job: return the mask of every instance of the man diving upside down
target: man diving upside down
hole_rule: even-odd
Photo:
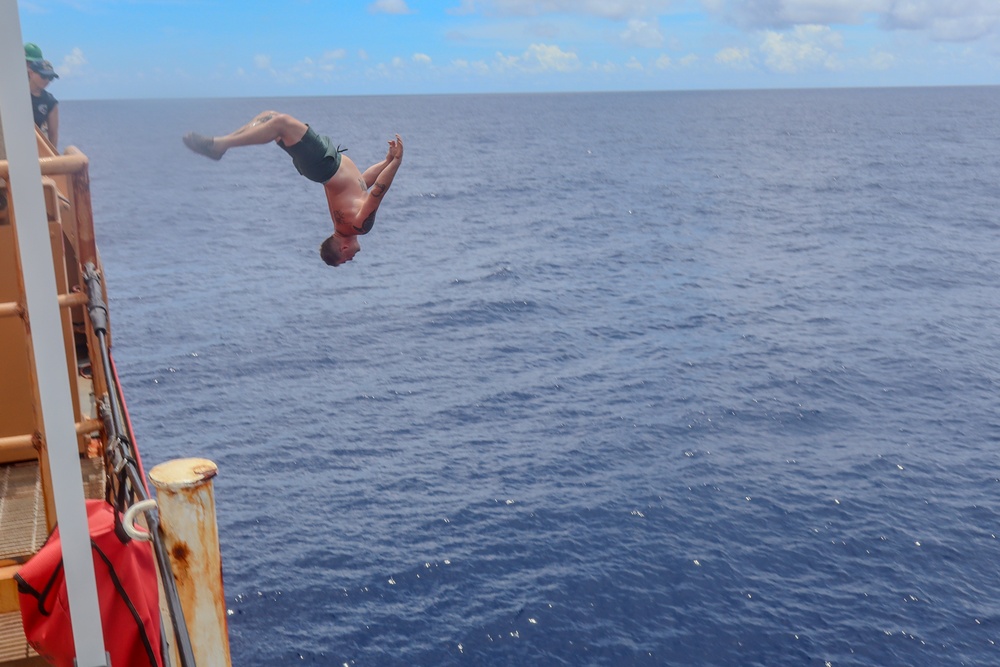
[[[385,159],[362,172],[350,158],[342,154],[345,149],[333,146],[329,138],[318,134],[306,124],[289,115],[266,110],[244,126],[225,136],[210,137],[191,132],[183,137],[184,144],[193,151],[219,161],[229,148],[274,142],[291,156],[295,167],[305,178],[323,184],[335,232],[320,245],[320,255],[328,265],[338,266],[351,260],[360,249],[358,238],[372,229],[377,211],[400,166],[403,155],[403,144],[400,135],[389,141]]]

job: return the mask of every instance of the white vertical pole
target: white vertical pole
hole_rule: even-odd
[[[107,665],[87,519],[70,389],[66,372],[66,359],[52,253],[46,216],[17,4],[16,0],[0,0],[0,117],[6,146],[13,207],[17,224],[17,234],[46,442],[48,448],[54,499],[59,526],[78,667],[103,667]]]

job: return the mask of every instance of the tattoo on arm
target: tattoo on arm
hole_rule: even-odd
[[[362,227],[352,226],[355,230],[362,234],[368,233],[372,228],[375,222],[376,212],[373,211],[365,220],[362,224]]]
[[[359,185],[362,191],[367,190],[367,186],[365,182],[364,178],[359,178]]]
[[[373,186],[371,192],[372,196],[377,198],[381,198],[389,187],[385,184],[376,182]]]

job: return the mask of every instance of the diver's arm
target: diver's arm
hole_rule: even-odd
[[[363,172],[363,177],[365,184],[365,188],[371,188],[376,181],[378,177],[391,161],[391,157],[388,156],[381,162],[371,166]]]
[[[367,233],[373,226],[376,213],[382,201],[384,195],[391,185],[401,163],[403,151],[402,141],[397,133],[395,140],[390,142],[388,162],[379,172],[369,191],[365,196],[354,227],[359,234]]]
[[[383,161],[372,166],[365,170],[363,177],[366,189],[372,187],[382,172],[389,164],[392,161],[395,149],[393,141],[390,141],[386,156]],[[400,142],[400,153],[399,157],[401,158],[401,139]]]

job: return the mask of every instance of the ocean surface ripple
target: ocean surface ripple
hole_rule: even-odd
[[[89,155],[97,228],[111,299],[114,351],[147,467],[172,457],[204,456],[218,461],[217,497],[234,665],[977,665],[1000,664],[999,309],[999,88],[64,102],[62,135]],[[296,174],[284,154],[270,146],[233,150],[218,164],[186,152],[179,137],[189,129],[222,135],[267,107],[290,112],[346,146],[362,168],[381,159],[392,132],[406,139],[406,159],[358,259],[334,271],[318,260],[317,245],[331,230],[322,190]]]

